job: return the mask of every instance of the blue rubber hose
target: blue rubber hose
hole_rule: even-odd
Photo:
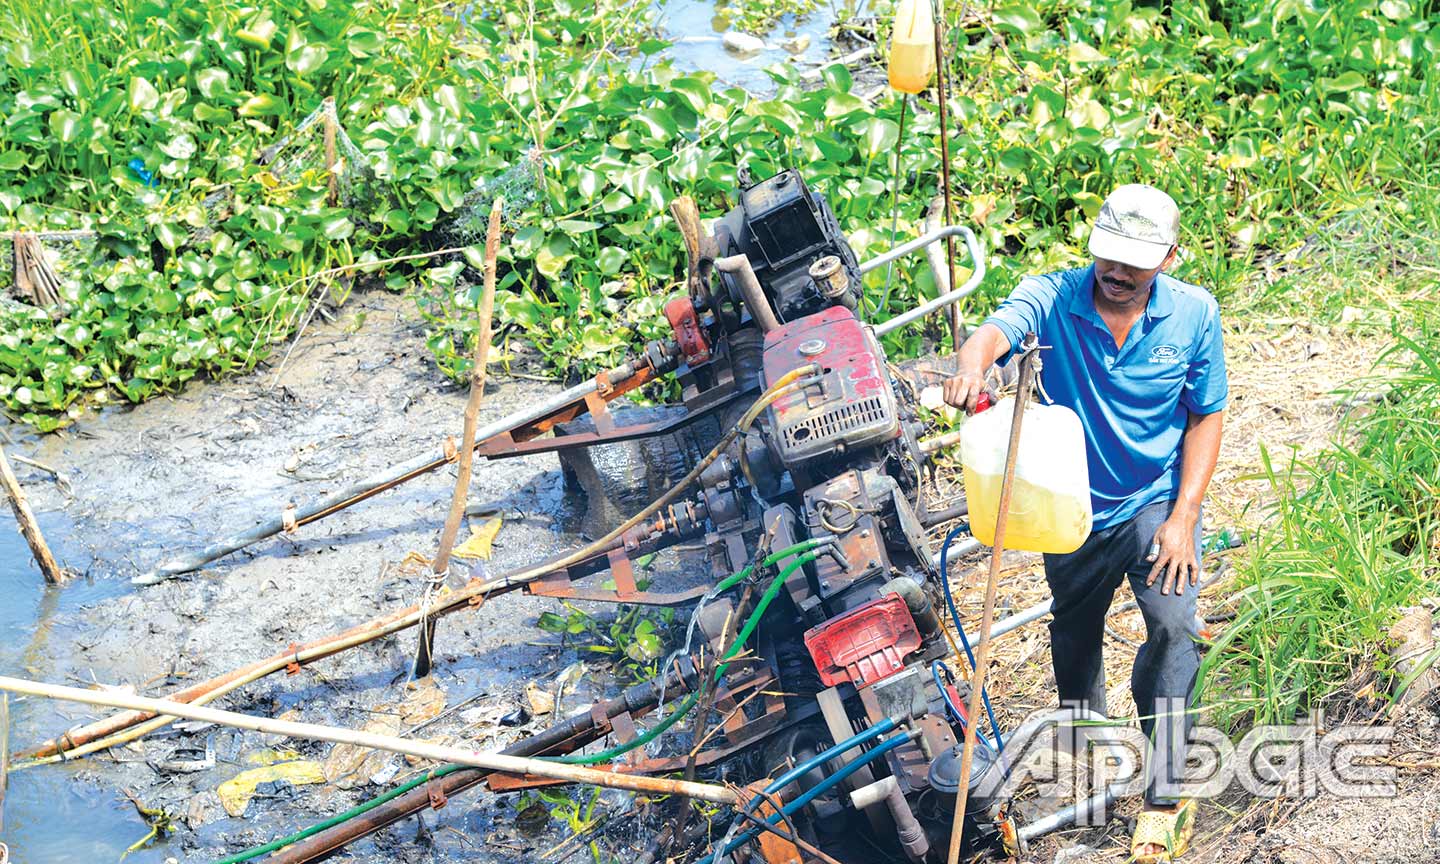
[[[776,794],[801,776],[859,745],[881,736],[898,727],[897,720],[887,717],[861,732],[802,762],[772,781],[764,787],[765,794]],[[748,811],[763,803],[763,797],[758,795],[745,807]]]
[[[772,813],[764,820],[771,825],[778,824],[784,816],[792,815],[816,798],[843,781],[862,767],[911,740],[912,734],[904,733],[888,738],[870,751],[859,756],[789,803],[783,806],[780,813]],[[696,864],[712,864],[717,855],[725,855],[756,837],[761,829],[751,828],[737,837],[718,852],[712,852]]]
[[[948,551],[955,537],[962,533],[968,533],[970,529],[969,523],[962,523],[949,532],[943,542],[940,557],[940,571],[946,604],[962,645],[971,665],[972,670],[976,670],[976,659],[964,629],[952,595],[948,578]],[[987,689],[982,687],[981,695],[986,712],[991,724],[992,734],[998,753],[1003,751],[1004,745],[999,726],[993,711]]]

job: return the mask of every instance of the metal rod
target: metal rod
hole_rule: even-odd
[[[936,67],[936,83],[940,127],[939,132],[941,153],[942,187],[944,202],[944,220],[947,224],[952,222],[954,213],[951,188],[951,170],[948,140],[947,73],[944,46],[945,39],[943,2],[937,0],[934,10],[934,43]],[[957,308],[951,310],[950,321],[952,332],[952,351],[958,353],[961,347],[961,324]],[[950,285],[954,285],[956,279],[954,238],[947,238],[947,265]]]
[[[991,643],[990,630],[993,620],[1000,570],[1020,442],[1023,414],[1033,380],[1033,372],[1038,353],[1038,339],[1034,333],[1027,333],[1022,348],[1020,372],[1006,455],[981,623],[981,639],[977,647],[968,716],[979,717]],[[966,728],[947,860],[948,864],[957,864],[962,843],[969,782],[973,761],[978,723],[970,723]]]
[[[881,336],[920,320],[936,310],[949,306],[975,290],[983,279],[986,271],[985,260],[977,238],[967,226],[948,225],[905,244],[862,264],[860,270],[862,274],[883,265],[893,259],[913,252],[946,237],[960,236],[964,238],[974,269],[969,279],[958,287],[907,312],[883,322],[875,327],[875,333]]]
[[[708,784],[619,773],[544,760],[479,751],[336,727],[274,719],[109,691],[95,691],[4,676],[0,676],[0,690],[81,703],[146,711],[282,736],[352,744],[357,746],[519,775],[530,775],[634,791],[681,795],[722,804],[743,803],[736,793],[727,788]]]
[[[435,470],[452,461],[454,457],[441,447],[437,453],[421,456],[364,479],[294,512],[294,524],[302,525],[335,512],[408,480]],[[133,584],[149,585],[198,569],[207,563],[285,530],[285,520],[277,516],[252,529],[226,537],[202,549],[159,564],[152,571],[132,579]],[[590,379],[534,406],[522,409],[497,420],[477,431],[475,440],[482,442],[520,426],[534,422],[598,390],[597,380]],[[633,364],[627,363],[609,373],[611,383],[617,383],[627,379],[635,373]]]

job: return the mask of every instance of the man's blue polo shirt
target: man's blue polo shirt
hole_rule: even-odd
[[[1119,347],[1093,304],[1093,266],[1026,278],[986,322],[1000,327],[1016,352],[1026,331],[1036,332],[1042,345],[1052,346],[1043,353],[1042,385],[1053,400],[1076,411],[1085,430],[1095,529],[1122,523],[1150,502],[1178,498],[1181,465],[1180,447],[1189,414],[1210,414],[1226,407],[1228,391],[1218,304],[1208,292],[1161,273],[1156,279],[1145,311]]]

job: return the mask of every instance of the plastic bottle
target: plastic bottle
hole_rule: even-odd
[[[934,18],[930,0],[901,0],[897,5],[893,23],[888,70],[889,83],[894,89],[916,95],[928,85],[935,71]]]
[[[1064,406],[1027,405],[1021,432],[1010,508],[1004,540],[1004,548],[1047,553],[1066,553],[1076,551],[1091,532],[1092,514],[1084,433],[1077,414]],[[993,545],[1014,403],[1008,396],[990,409],[969,417],[961,429],[960,454],[973,537],[987,545]]]

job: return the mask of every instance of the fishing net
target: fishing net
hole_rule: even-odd
[[[262,151],[256,161],[268,169],[261,181],[279,187],[294,185],[322,185],[333,181],[338,202],[351,207],[356,201],[372,201],[376,194],[374,175],[365,156],[340,123],[333,99],[327,99],[296,126],[293,131]]]
[[[540,198],[543,179],[543,165],[541,153],[534,147],[525,152],[515,164],[498,175],[479,180],[465,196],[445,230],[448,239],[455,245],[474,245],[483,244],[493,203],[498,198],[503,199],[502,222],[507,230],[515,230],[523,213]]]

